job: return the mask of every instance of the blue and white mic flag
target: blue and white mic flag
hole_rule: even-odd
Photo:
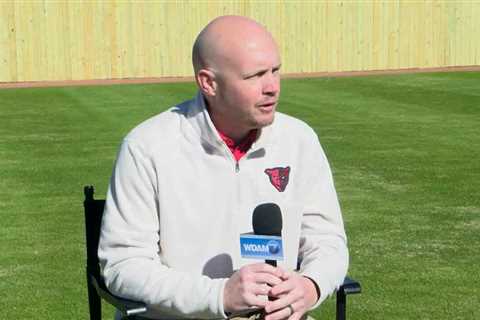
[[[240,234],[240,240],[241,254],[242,258],[258,259],[265,260],[277,260],[275,261],[283,260],[283,249],[282,238],[278,236],[274,236],[258,235],[251,233]]]

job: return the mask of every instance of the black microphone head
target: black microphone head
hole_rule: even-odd
[[[262,235],[281,236],[282,224],[282,218],[281,211],[278,205],[274,203],[266,203],[259,205],[255,208],[253,213],[252,220],[253,229],[254,233],[258,235]]]

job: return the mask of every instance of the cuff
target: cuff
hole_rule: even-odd
[[[225,279],[221,279],[218,297],[217,299],[218,305],[218,312],[220,317],[224,319],[228,318],[230,315],[224,311],[224,292],[226,283],[228,279],[226,277]]]
[[[309,311],[315,309],[324,301],[325,301],[328,296],[327,292],[328,292],[327,288],[329,287],[326,284],[322,283],[321,279],[320,279],[312,274],[310,274],[307,272],[303,273],[300,274],[313,282],[317,290],[318,297],[317,301],[314,305],[309,308]]]

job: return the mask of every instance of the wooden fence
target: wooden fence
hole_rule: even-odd
[[[212,18],[225,14],[247,15],[266,25],[278,41],[282,56],[284,73],[296,73],[352,71],[480,65],[480,1],[359,1],[247,1],[128,1],[122,0],[99,1],[5,0],[0,2],[0,82],[129,78],[191,76],[191,46],[199,30]]]

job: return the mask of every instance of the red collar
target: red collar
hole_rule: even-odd
[[[258,129],[253,129],[248,133],[246,137],[242,139],[243,140],[236,144],[234,140],[227,136],[221,131],[217,130],[221,138],[226,144],[232,153],[237,162],[247,153],[247,152],[255,141],[257,137]]]

